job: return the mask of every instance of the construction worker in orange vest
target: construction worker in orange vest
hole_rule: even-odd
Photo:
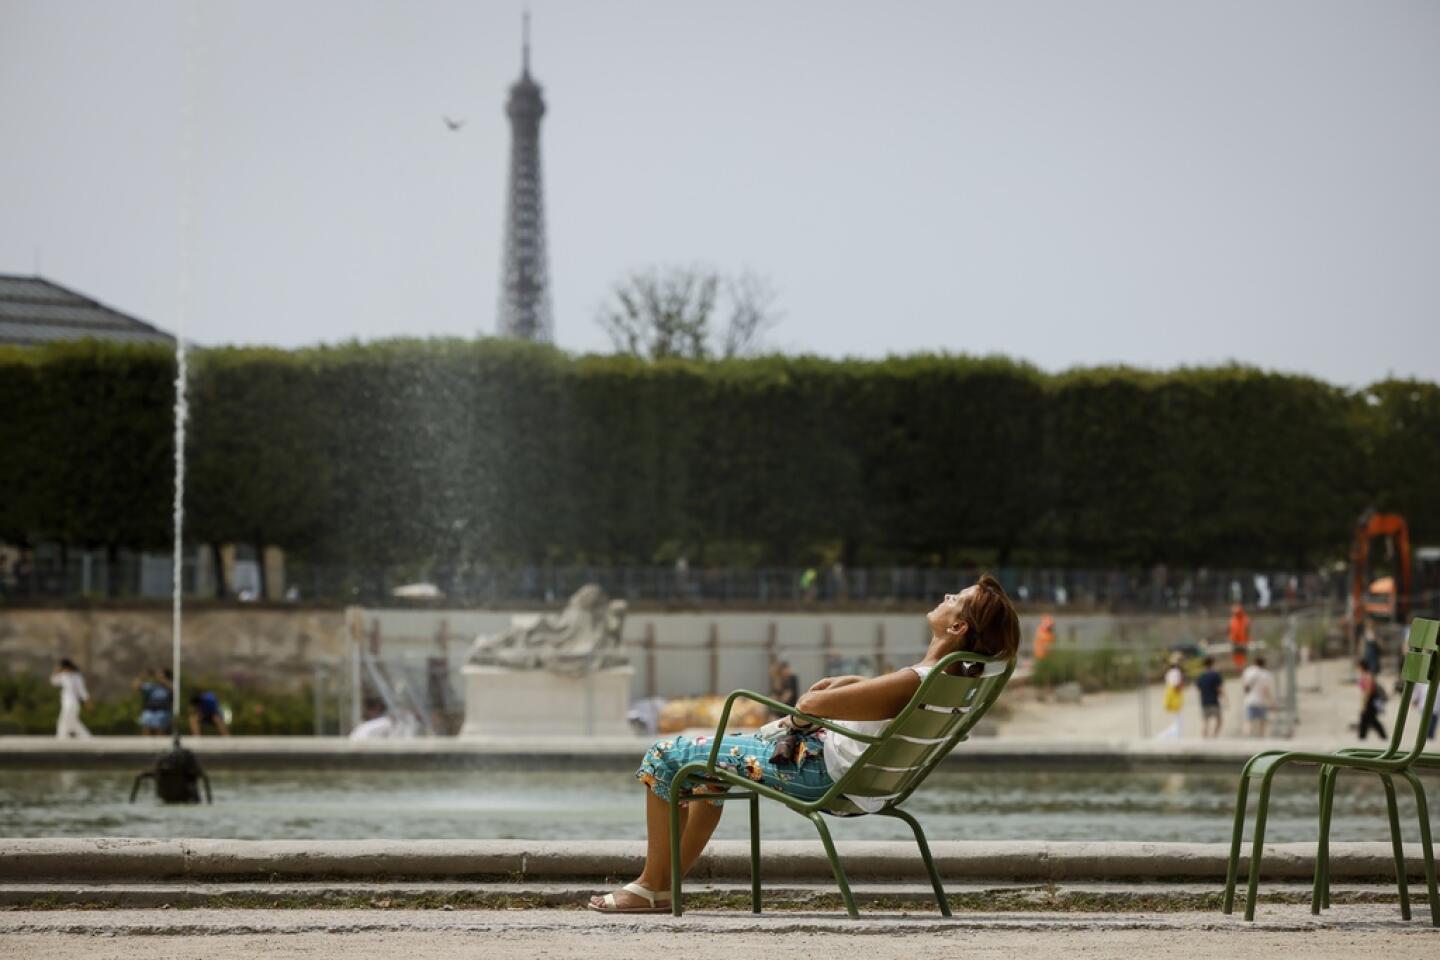
[[[1055,640],[1055,622],[1053,617],[1047,614],[1042,617],[1036,629],[1033,642],[1033,656],[1037,661],[1045,658],[1053,645]]]
[[[1250,641],[1250,619],[1241,604],[1237,603],[1232,606],[1232,614],[1229,624],[1229,636],[1232,647],[1232,662],[1237,669],[1242,668],[1246,665],[1248,658],[1248,648]]]

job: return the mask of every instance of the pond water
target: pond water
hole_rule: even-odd
[[[213,775],[214,806],[165,807],[145,788],[134,806],[127,802],[131,776],[125,772],[0,769],[0,837],[174,837],[250,839],[642,839],[640,788],[625,774],[545,771],[221,771]],[[985,839],[1110,840],[1214,842],[1228,840],[1236,781],[1233,775],[1160,773],[998,772],[937,772],[906,806],[921,818],[932,840]],[[1388,840],[1383,791],[1374,777],[1353,776],[1340,780],[1333,837],[1338,840]],[[1277,781],[1266,837],[1277,842],[1314,839],[1316,817],[1313,777],[1285,777]],[[904,839],[909,835],[904,824],[884,818],[863,818],[836,823],[838,839]],[[812,839],[813,826],[776,804],[761,803],[765,837]],[[723,819],[717,837],[744,838],[747,820],[742,806]],[[1411,839],[1418,837],[1407,792],[1402,786],[1402,818]]]

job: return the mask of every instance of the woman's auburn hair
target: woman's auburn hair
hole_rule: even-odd
[[[1011,660],[1017,656],[1020,639],[1018,616],[1004,588],[995,577],[987,573],[982,575],[975,585],[976,589],[965,606],[962,616],[969,626],[968,650],[989,656]]]

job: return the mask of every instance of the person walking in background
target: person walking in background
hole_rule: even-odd
[[[60,689],[61,702],[56,734],[61,739],[72,737],[83,739],[93,736],[80,719],[81,709],[89,707],[90,699],[83,675],[77,665],[67,658],[60,661],[57,670],[51,675],[51,683]]]
[[[168,734],[171,729],[173,706],[173,683],[171,669],[159,670],[152,669],[148,674],[134,680],[133,687],[141,694],[142,708],[139,721],[142,733],[147,736]]]
[[[1179,652],[1170,655],[1168,668],[1164,676],[1165,688],[1163,702],[1164,711],[1171,717],[1171,724],[1158,734],[1157,739],[1179,739],[1182,735],[1183,709],[1185,678],[1181,665],[1183,659]]]
[[[818,594],[818,573],[813,567],[808,567],[800,574],[799,584],[802,600],[806,603],[812,603],[816,601]]]
[[[1055,643],[1055,621],[1052,615],[1047,614],[1042,616],[1036,628],[1033,641],[1033,656],[1036,661],[1044,660]]]
[[[1361,712],[1358,724],[1358,737],[1363,741],[1372,728],[1383,741],[1387,736],[1386,731],[1378,716],[1385,704],[1385,695],[1368,661],[1363,658],[1356,661],[1359,672],[1358,684],[1361,694]]]
[[[1362,658],[1368,672],[1373,676],[1378,676],[1380,671],[1381,655],[1381,649],[1379,640],[1373,620],[1369,616],[1365,616],[1361,629],[1362,643]]]
[[[674,569],[675,592],[678,600],[688,600],[690,595],[688,559],[682,554],[675,560]]]
[[[191,696],[190,700],[189,723],[192,735],[197,737],[201,735],[201,728],[206,725],[222,736],[229,736],[229,731],[223,716],[218,698],[213,692],[206,691]]]
[[[1241,675],[1242,687],[1244,691],[1244,705],[1248,736],[1262,738],[1266,735],[1269,711],[1274,707],[1276,701],[1274,676],[1266,667],[1265,657],[1257,655]]]
[[[1222,709],[1225,699],[1222,676],[1215,668],[1214,656],[1207,656],[1204,660],[1204,669],[1194,682],[1199,694],[1202,713],[1202,738],[1218,738],[1222,725],[1223,713]]]
[[[1228,628],[1229,637],[1232,649],[1232,660],[1236,669],[1243,669],[1246,665],[1248,657],[1248,648],[1250,641],[1250,620],[1241,603],[1235,603],[1232,608],[1232,614]]]

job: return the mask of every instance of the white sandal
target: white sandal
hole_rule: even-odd
[[[649,906],[621,907],[617,905],[614,893],[605,894],[602,900],[604,907],[597,906],[592,902],[587,904],[589,909],[601,913],[619,913],[624,914],[633,913],[646,914],[671,912],[670,902],[658,903],[659,894],[637,883],[625,884],[621,889],[647,901]]]

